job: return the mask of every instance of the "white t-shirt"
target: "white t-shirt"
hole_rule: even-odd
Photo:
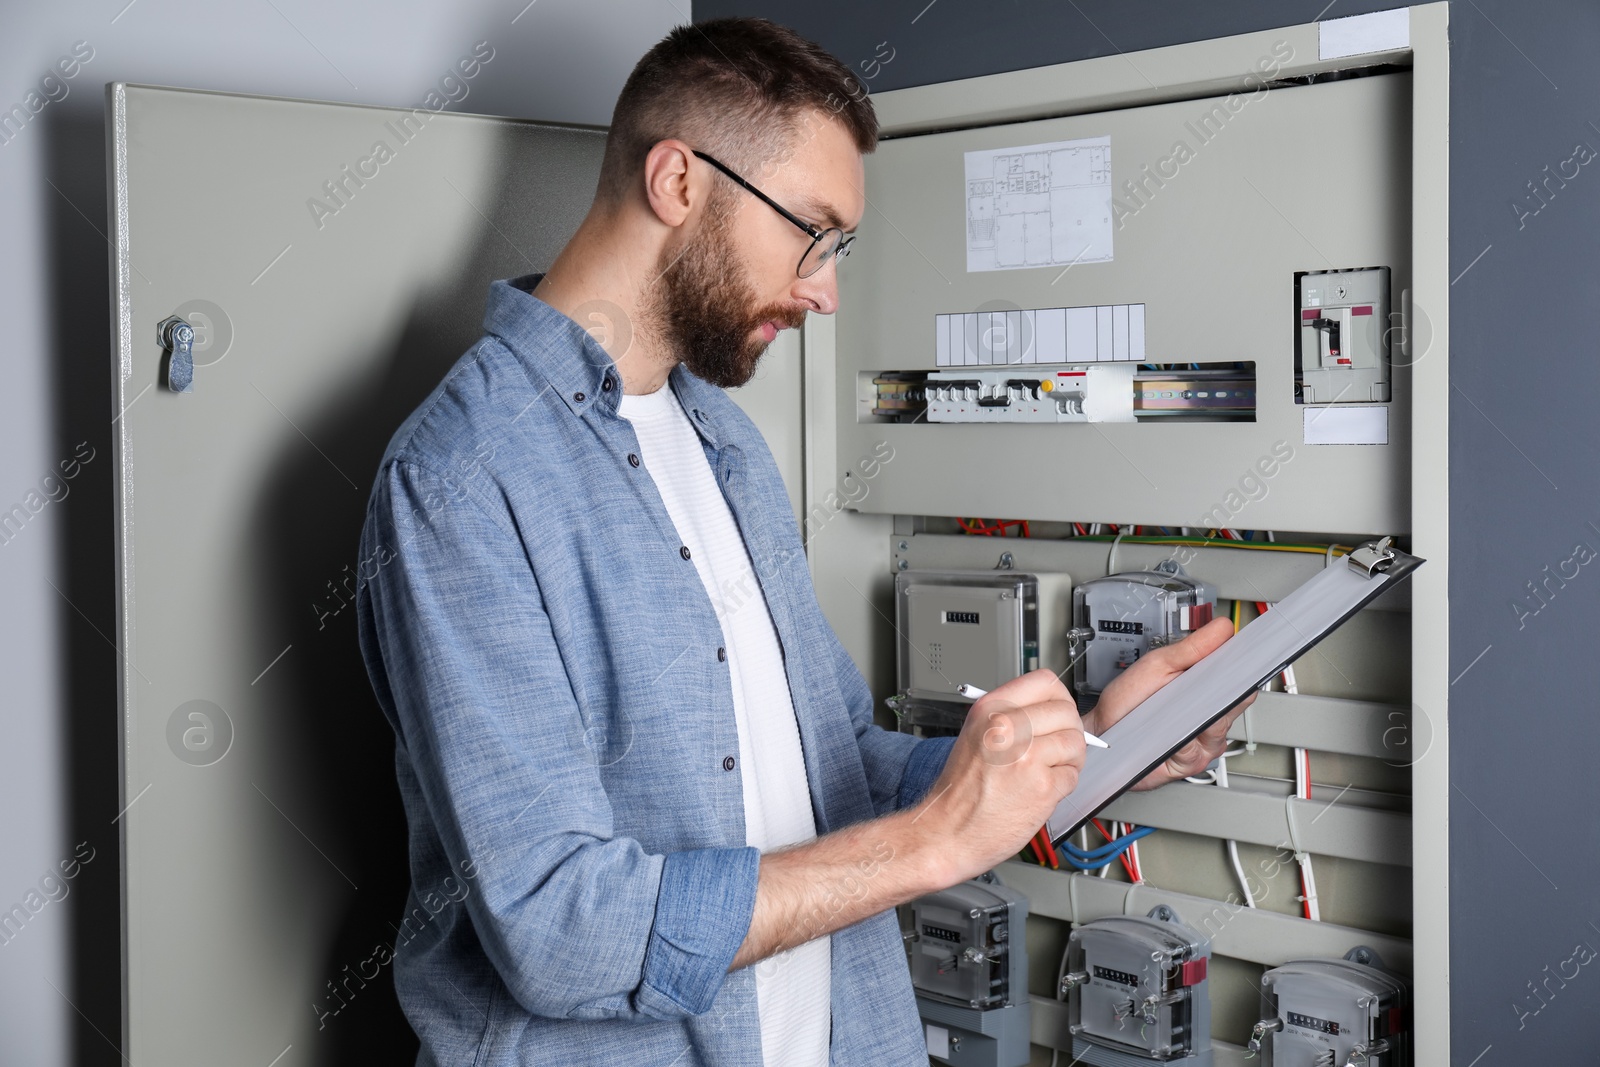
[[[727,653],[738,738],[747,844],[764,852],[817,837],[809,786],[781,648],[746,545],[716,481],[699,437],[669,384],[649,394],[623,394],[618,412],[632,422],[644,462],[717,612]],[[754,964],[764,1063],[770,1067],[827,1067],[831,1032],[830,995],[831,938],[825,936]]]

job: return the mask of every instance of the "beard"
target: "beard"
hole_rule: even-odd
[[[657,264],[658,281],[646,306],[652,330],[687,369],[701,379],[723,388],[741,387],[751,379],[759,359],[769,345],[757,330],[766,321],[785,328],[799,328],[806,313],[786,304],[759,304],[731,238],[731,206],[709,203],[701,227],[679,254],[665,248]]]

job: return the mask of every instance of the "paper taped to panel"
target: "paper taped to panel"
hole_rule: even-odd
[[[1109,135],[1007,148],[965,152],[967,270],[971,272],[1071,265],[1112,261],[1112,191]]]

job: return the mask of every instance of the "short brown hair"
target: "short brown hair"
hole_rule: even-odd
[[[677,27],[638,61],[617,100],[605,150],[599,185],[600,197],[620,199],[640,173],[649,150],[663,139],[679,138],[739,169],[749,170],[779,154],[796,134],[806,111],[818,111],[840,122],[864,155],[876,148],[878,122],[864,86],[837,58],[790,29],[759,18],[725,18]]]

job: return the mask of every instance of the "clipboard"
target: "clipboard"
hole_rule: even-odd
[[[1077,786],[1056,808],[1047,823],[1050,839],[1058,842],[1094,817],[1098,812],[1379,595],[1391,589],[1426,561],[1394,548],[1388,537],[1360,546],[1300,586],[1214,652],[1178,676],[1100,734],[1109,749],[1089,748]]]

